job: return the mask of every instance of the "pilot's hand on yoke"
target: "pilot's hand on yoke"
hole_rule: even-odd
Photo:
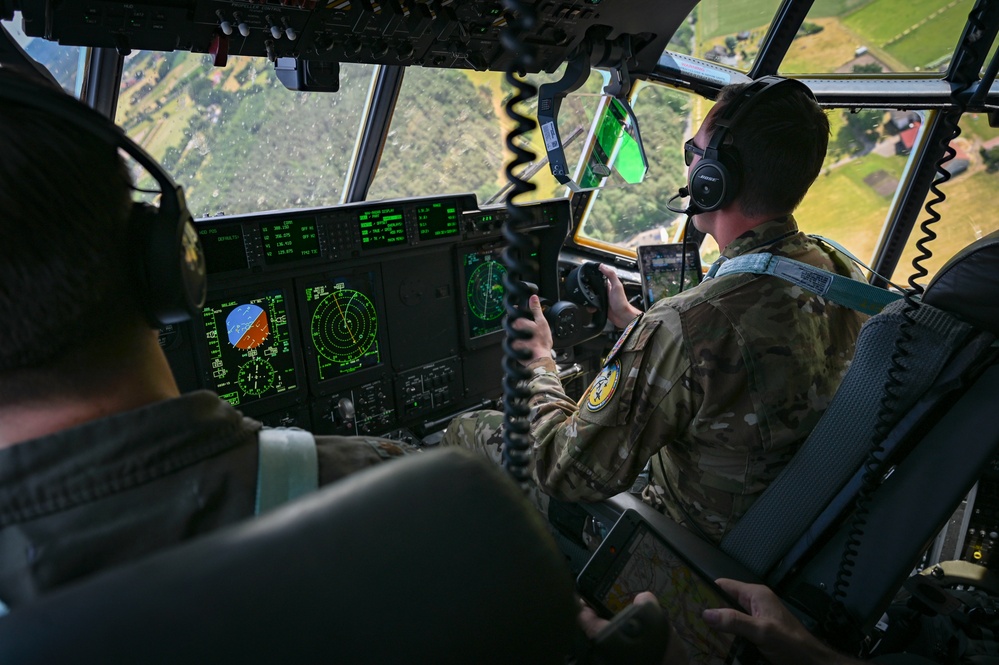
[[[553,358],[553,342],[551,329],[544,315],[538,295],[531,295],[529,301],[530,317],[518,318],[513,322],[513,328],[520,331],[531,332],[532,336],[529,340],[518,340],[513,343],[514,349],[530,351],[531,355],[529,359],[520,361],[525,365],[542,358]]]
[[[615,327],[623,329],[633,320],[643,312],[631,304],[625,293],[623,285],[614,269],[608,265],[600,264],[599,268],[602,274],[607,278],[608,298],[609,309],[608,318]]]

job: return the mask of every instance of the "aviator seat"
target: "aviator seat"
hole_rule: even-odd
[[[926,548],[970,490],[988,461],[999,451],[999,426],[993,413],[999,396],[999,347],[999,232],[992,233],[962,250],[938,272],[915,307],[900,300],[866,322],[858,340],[855,358],[831,405],[797,455],[716,549],[684,531],[631,495],[622,494],[592,511],[606,520],[608,510],[636,509],[690,556],[709,577],[724,576],[772,585],[784,598],[821,621],[835,589],[851,624],[865,630],[872,626]],[[876,467],[873,484],[866,489],[861,523],[852,518],[868,464]],[[844,562],[843,553],[847,542],[855,553]],[[869,451],[876,442],[878,447],[872,459]]]
[[[500,470],[464,451],[451,449],[402,458],[356,475],[262,516],[51,594],[0,619],[0,662],[11,664],[42,663],[382,663],[560,663],[579,634],[572,581],[537,514]]]

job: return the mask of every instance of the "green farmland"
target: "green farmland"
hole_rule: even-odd
[[[960,28],[965,22],[972,4],[970,0],[876,0],[842,18],[846,27],[865,39],[868,44],[882,48],[907,65],[909,69],[924,68],[945,59],[953,51],[954,34],[960,34]]]

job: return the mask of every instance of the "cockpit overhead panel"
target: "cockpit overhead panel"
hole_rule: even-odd
[[[497,0],[327,0],[152,0],[124,3],[107,0],[77,0],[57,3],[46,0],[14,0],[0,6],[22,11],[25,33],[70,45],[114,48],[124,55],[133,49],[164,51],[183,50],[213,54],[216,64],[223,64],[227,55],[265,56],[281,68],[280,59],[309,63],[312,76],[320,78],[344,62],[504,71],[514,55],[500,43],[500,33],[507,21],[503,4]],[[661,0],[604,0],[597,2],[530,2],[538,16],[535,29],[523,38],[536,48],[535,71],[553,71],[587,39],[591,42],[595,65],[604,57],[616,61],[628,57],[632,71],[651,72],[668,41],[695,3],[685,0],[663,12]]]

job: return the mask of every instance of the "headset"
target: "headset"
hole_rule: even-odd
[[[161,194],[159,208],[140,202],[133,202],[128,225],[130,243],[136,263],[135,272],[139,281],[137,292],[146,316],[154,325],[163,326],[187,320],[203,306],[207,291],[207,276],[203,251],[182,190],[155,160],[106,117],[55,87],[40,76],[37,83],[19,76],[11,76],[0,85],[0,103],[9,103],[31,108],[58,118],[123,151],[144,168],[158,183]],[[17,61],[18,72],[26,76],[33,73]]]
[[[739,193],[742,179],[742,163],[734,147],[724,144],[739,122],[763,97],[772,96],[776,90],[784,91],[794,87],[805,92],[814,100],[813,92],[800,81],[773,76],[766,76],[750,83],[723,108],[719,116],[714,119],[711,138],[703,156],[690,172],[687,189],[690,197],[690,205],[684,212],[691,214],[714,211],[725,207],[731,203]]]

